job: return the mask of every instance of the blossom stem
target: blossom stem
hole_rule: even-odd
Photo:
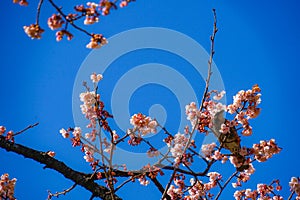
[[[38,25],[39,24],[39,20],[41,8],[42,5],[44,0],[40,0],[38,4],[36,18],[36,24]]]

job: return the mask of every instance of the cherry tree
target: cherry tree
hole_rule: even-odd
[[[212,66],[215,53],[215,40],[218,30],[216,12],[213,8],[213,16],[214,20],[212,33],[210,37],[211,48],[208,62],[206,83],[200,104],[192,102],[185,106],[186,116],[189,122],[184,129],[177,133],[172,133],[152,116],[148,116],[142,113],[136,113],[128,120],[132,126],[127,129],[126,133],[117,132],[111,124],[114,119],[114,113],[107,112],[101,93],[101,81],[106,78],[101,74],[92,73],[83,84],[83,91],[79,96],[81,102],[80,109],[86,120],[86,126],[90,131],[84,134],[81,127],[62,127],[58,132],[62,137],[70,141],[70,147],[77,151],[82,151],[82,164],[90,164],[90,172],[81,172],[71,168],[61,161],[55,158],[55,150],[44,152],[19,144],[17,140],[17,136],[35,127],[38,123],[33,124],[17,132],[10,130],[11,127],[0,126],[0,147],[10,152],[16,153],[40,163],[46,168],[52,169],[74,182],[70,188],[54,193],[49,190],[47,198],[52,199],[70,192],[79,185],[91,193],[90,199],[98,198],[105,199],[122,199],[117,193],[126,185],[136,181],[145,187],[152,183],[162,195],[156,199],[183,199],[187,200],[204,199],[222,199],[222,193],[226,188],[233,187],[232,195],[236,200],[247,199],[271,199],[276,200],[296,198],[300,200],[300,177],[291,177],[289,184],[291,194],[287,197],[280,196],[280,192],[282,188],[280,180],[275,179],[268,183],[258,183],[256,188],[243,188],[244,183],[251,181],[251,176],[255,171],[255,165],[262,164],[272,158],[276,154],[280,153],[282,149],[273,138],[255,143],[250,146],[245,146],[244,139],[254,134],[251,123],[261,112],[261,89],[258,84],[253,85],[249,90],[239,90],[228,105],[222,104],[220,100],[224,97],[225,91],[210,90],[210,80],[213,75]],[[40,15],[41,9],[47,2],[56,12],[46,20],[50,30],[56,31],[55,36],[58,42],[65,38],[72,41],[74,29],[88,36],[89,41],[85,47],[92,49],[99,48],[108,43],[106,38],[101,33],[89,33],[83,25],[92,25],[98,23],[100,18],[110,14],[114,10],[128,6],[134,1],[132,0],[89,2],[85,5],[75,5],[73,13],[65,13],[63,8],[52,0],[40,0],[37,6],[36,22],[23,27],[26,34],[33,39],[41,39],[45,30],[40,24]],[[138,151],[141,146],[147,147],[147,155],[151,158],[155,157],[157,161],[153,164],[148,164],[137,170],[127,169],[126,163],[114,163],[115,150],[121,144],[126,144],[133,147]],[[9,174],[1,171],[0,190],[0,199],[12,200],[17,198],[14,194],[17,178],[11,178]],[[155,134],[161,129],[165,137],[161,142],[167,146],[167,151],[160,151],[155,144],[148,142],[146,135]],[[198,134],[207,135],[212,134],[217,138],[217,142],[202,144],[194,137]],[[13,0],[13,3],[23,6],[28,6],[27,0]],[[228,178],[222,175],[223,170],[231,170],[232,174]],[[224,167],[225,163],[231,163],[232,168]],[[218,171],[212,170],[214,166],[218,166]]]

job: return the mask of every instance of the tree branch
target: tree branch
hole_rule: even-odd
[[[75,183],[83,187],[92,193],[94,197],[99,197],[105,200],[111,200],[111,193],[109,189],[94,182],[94,179],[90,178],[90,176],[84,173],[76,171],[66,165],[62,162],[56,159],[51,157],[44,152],[35,150],[6,140],[4,136],[0,136],[0,147],[6,150],[6,151],[10,151],[24,156],[25,158],[29,158],[34,160],[42,164],[46,164],[44,168],[49,168],[54,170],[60,173],[66,178],[71,180]],[[120,200],[121,198],[114,194],[114,199]]]

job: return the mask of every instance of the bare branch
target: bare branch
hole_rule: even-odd
[[[53,194],[53,193],[50,192],[52,191],[48,191],[48,196],[47,200],[51,200],[52,197],[59,197],[60,195],[64,195],[71,191],[72,190],[78,185],[76,183],[71,186],[71,187],[60,192],[57,192]]]
[[[38,125],[39,125],[39,122],[36,123],[32,125],[27,126],[26,128],[22,130],[17,132],[14,134],[12,135],[15,136],[16,136],[28,130],[29,129],[33,128]]]

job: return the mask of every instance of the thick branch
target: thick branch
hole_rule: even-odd
[[[111,197],[109,189],[103,186],[98,185],[91,177],[84,173],[76,171],[72,169],[62,162],[54,158],[50,157],[47,153],[35,150],[6,140],[4,136],[0,136],[0,147],[7,151],[11,151],[24,156],[25,158],[29,158],[34,160],[42,164],[46,164],[44,168],[49,168],[54,170],[62,174],[66,178],[71,180],[75,183],[83,187],[92,193],[94,197],[99,197],[105,200],[111,200]],[[114,196],[115,199],[122,199],[117,196]]]

